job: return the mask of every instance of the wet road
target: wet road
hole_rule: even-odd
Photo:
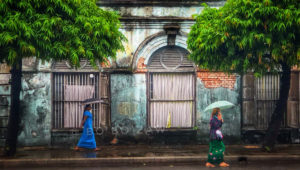
[[[146,165],[146,164],[138,166],[130,166],[108,167],[101,167],[103,166],[95,167],[42,167],[36,168],[32,167],[20,168],[9,168],[6,170],[16,170],[14,169],[21,170],[53,170],[51,169],[60,170],[113,170],[206,170],[210,169],[217,170],[227,169],[234,170],[299,170],[300,164],[300,162],[267,162],[263,164],[258,164],[254,162],[250,163],[245,163],[241,164],[237,163],[232,163],[230,167],[226,168],[222,168],[218,167],[214,168],[207,168],[203,165],[202,164],[184,165],[165,165],[161,166],[157,165]]]

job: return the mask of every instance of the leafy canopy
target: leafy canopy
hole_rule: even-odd
[[[258,76],[268,72],[277,72],[283,63],[289,66],[299,65],[300,61],[299,35],[300,31],[300,12],[299,8],[300,4],[298,0],[228,0],[222,8],[217,9],[211,8],[206,5],[204,10],[196,19],[196,23],[193,25],[188,37],[188,47],[191,51],[190,57],[201,68],[213,70],[219,70],[227,72],[235,72],[240,73],[252,70]]]
[[[120,24],[119,17],[115,12],[105,11],[101,9],[95,4],[94,0],[0,0],[0,62],[5,62],[11,65],[21,58],[35,56],[43,60],[69,60],[74,66],[79,66],[79,61],[84,58],[87,59],[94,65],[98,62],[103,62],[108,57],[115,58],[117,50],[123,49],[122,41],[126,39],[119,30]]]

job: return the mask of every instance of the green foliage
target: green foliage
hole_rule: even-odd
[[[19,58],[34,56],[43,60],[69,60],[74,66],[79,66],[79,61],[84,58],[87,59],[94,65],[98,62],[105,61],[105,58],[110,57],[115,58],[117,50],[123,50],[122,41],[126,39],[123,34],[119,31],[120,26],[119,17],[115,12],[105,11],[97,7],[94,0],[0,0],[0,62],[5,62],[9,64],[14,64]]]
[[[241,73],[249,71],[254,71],[255,75],[261,75],[267,72],[277,72],[283,63],[289,66],[300,65],[300,59],[299,35],[300,31],[300,12],[299,8],[300,4],[297,0],[228,0],[222,8],[217,9],[211,8],[205,5],[205,9],[201,14],[197,16],[196,21],[191,30],[188,37],[188,47],[191,51],[190,58],[203,69],[216,70]]]

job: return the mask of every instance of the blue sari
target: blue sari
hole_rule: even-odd
[[[87,118],[84,124],[83,131],[83,132],[79,141],[77,145],[78,147],[91,149],[95,149],[96,147],[96,143],[94,134],[93,130],[92,117],[92,113],[88,111],[85,111],[83,116],[87,116]]]

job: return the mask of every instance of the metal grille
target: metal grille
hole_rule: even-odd
[[[170,123],[170,128],[188,128],[192,127],[193,123],[192,122],[194,113],[195,97],[195,78],[194,74],[190,73],[150,73],[150,99],[149,103],[150,109],[149,113],[150,117],[150,126],[153,128],[166,128],[169,121]]]
[[[79,128],[82,119],[83,113],[83,106],[80,102],[88,98],[99,98],[100,94],[99,83],[100,85],[99,77],[99,73],[53,73],[53,129],[74,128]],[[100,105],[102,105],[98,103],[96,104],[92,104],[93,122],[93,126],[96,128],[100,127],[101,123],[101,118]]]
[[[266,75],[255,79],[255,103],[256,107],[257,119],[256,117],[257,122],[255,122],[255,128],[258,129],[265,129],[267,128],[273,112],[276,106],[276,103],[279,98],[280,86],[280,75]]]

